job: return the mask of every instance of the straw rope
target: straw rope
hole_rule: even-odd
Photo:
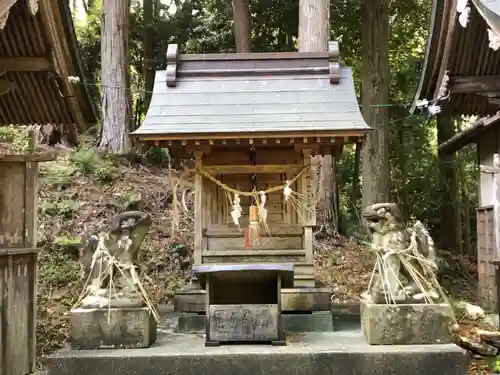
[[[436,290],[445,304],[451,305],[450,300],[439,283],[436,275],[430,266],[431,261],[425,258],[419,251],[415,231],[413,231],[410,240],[410,244],[406,249],[400,250],[379,248],[375,249],[377,259],[369,281],[368,291],[370,291],[375,280],[375,273],[378,272],[381,282],[381,286],[384,296],[386,304],[396,304],[395,291],[391,291],[389,287],[388,272],[389,270],[396,278],[400,288],[404,289],[403,284],[395,271],[387,262],[388,256],[397,256],[402,266],[406,268],[413,281],[415,282],[423,295],[425,303],[429,304],[433,303],[432,299],[426,294],[430,290]],[[410,262],[416,259],[425,271],[425,276]],[[452,308],[452,318],[455,323],[456,318]]]
[[[259,191],[254,190],[250,192],[246,191],[241,191],[230,187],[217,179],[201,168],[197,168],[196,172],[213,182],[226,191],[235,194],[242,196],[246,196],[253,197],[261,193]],[[283,184],[276,186],[263,190],[264,194],[268,195],[267,194],[285,189],[287,186],[287,184]],[[310,168],[310,166],[306,166],[291,180],[289,182],[288,186],[291,186],[306,170]]]

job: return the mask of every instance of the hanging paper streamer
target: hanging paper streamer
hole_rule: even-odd
[[[235,193],[232,207],[233,209],[231,213],[231,216],[235,225],[237,225],[239,228],[239,219],[242,215],[242,209],[240,203],[240,199],[238,194],[236,194]]]
[[[264,191],[260,191],[259,193],[260,197],[259,212],[259,222],[264,225],[266,225],[267,221],[267,218],[268,210],[264,207],[266,202],[266,195]]]
[[[291,181],[287,180],[285,181],[285,185],[283,189],[284,198],[285,202],[289,199],[292,193],[292,189],[290,187],[290,182]]]

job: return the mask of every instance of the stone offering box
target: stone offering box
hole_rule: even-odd
[[[194,266],[193,270],[207,294],[206,305],[206,346],[216,346],[221,343],[254,342],[269,342],[274,345],[286,345],[281,319],[281,288],[293,287],[293,264],[241,264],[231,265]]]

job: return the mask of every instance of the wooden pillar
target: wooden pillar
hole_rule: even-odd
[[[500,260],[500,154],[494,154],[493,159],[493,165],[492,167],[480,165],[480,173],[487,173],[492,174],[493,178],[493,235],[495,248],[496,260]]]
[[[313,171],[311,165],[311,159],[312,149],[303,149],[302,152],[303,162],[303,166],[308,169],[301,175],[301,190],[300,192],[305,198],[304,204],[305,206],[302,213],[302,225],[304,229],[303,245],[306,252],[306,263],[313,263],[313,250],[312,245],[313,241],[312,234],[312,227],[316,225],[315,203],[313,187],[313,179],[312,175]]]
[[[0,155],[0,301],[0,333],[0,374],[5,375],[24,375],[35,371],[36,351],[37,272],[37,257],[39,249],[36,248],[36,230],[37,168],[37,162],[54,160],[52,155],[34,155],[35,139],[33,131],[29,143],[29,153],[25,155]]]
[[[499,270],[500,262],[500,154],[494,154],[493,159],[493,167],[485,166],[480,165],[480,172],[492,174],[493,178],[493,238],[495,251],[494,255],[497,259],[489,259],[488,263],[496,267],[495,273],[497,306],[497,313],[500,313],[500,268]]]
[[[196,172],[194,182],[195,195],[194,208],[194,222],[195,220],[194,229],[194,242],[193,257],[194,265],[202,265],[203,239],[204,212],[203,207],[204,207],[203,198],[203,176]],[[203,156],[203,152],[198,150],[199,151],[195,151],[195,169],[197,170],[202,168],[203,164],[202,160]],[[191,280],[191,287],[197,289],[201,289],[197,276],[192,273]]]

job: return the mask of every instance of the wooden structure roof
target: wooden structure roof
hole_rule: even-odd
[[[355,94],[351,68],[340,68],[338,61],[338,43],[332,42],[328,53],[256,53],[191,55],[179,54],[177,45],[169,45],[167,55],[167,70],[157,72],[151,104],[143,124],[132,134],[143,141],[203,139],[310,137],[360,137],[371,129],[362,118]]]
[[[437,99],[440,95],[448,98],[439,105],[454,115],[460,114],[486,116],[494,113],[500,109],[500,0],[434,0],[433,4],[425,62],[418,90],[415,99]]]
[[[82,129],[89,123],[96,122],[97,114],[95,105],[96,91],[86,85],[84,68],[79,56],[75,32],[68,0],[0,0],[0,124],[73,124]],[[79,77],[80,83],[72,83],[67,77]]]

